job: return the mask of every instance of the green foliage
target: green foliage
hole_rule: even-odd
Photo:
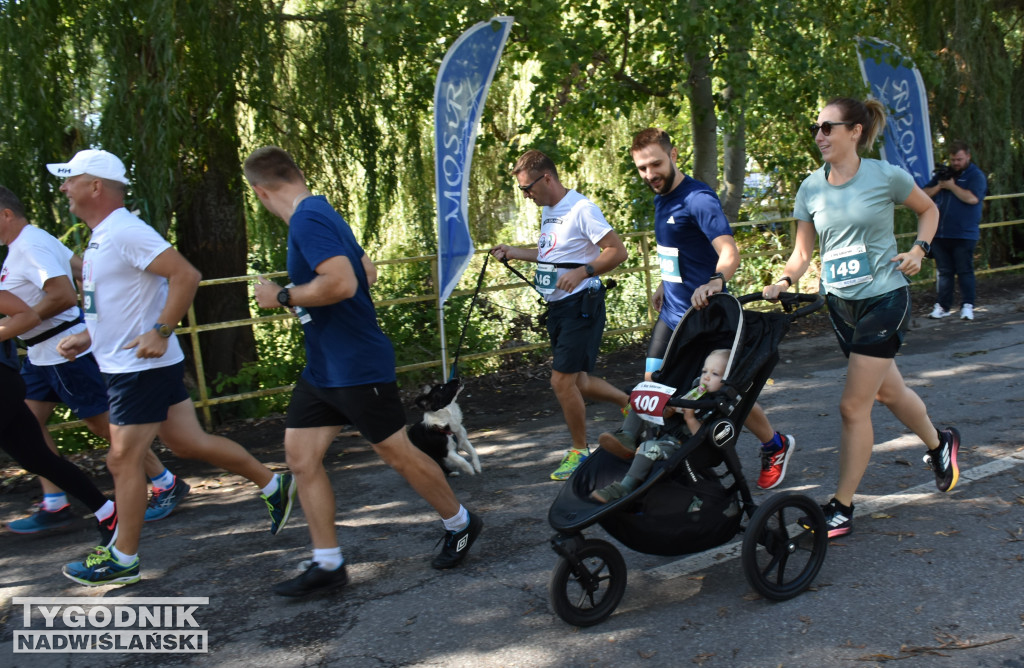
[[[773,180],[772,199],[744,202],[739,219],[789,214],[795,189],[821,158],[806,129],[824,101],[835,95],[866,96],[856,61],[855,35],[876,36],[894,42],[920,66],[929,93],[938,157],[943,143],[961,137],[973,144],[975,161],[990,175],[993,194],[1024,191],[1024,11],[1019,2],[841,0],[837,2],[727,0],[656,3],[606,0],[424,3],[407,0],[298,0],[281,4],[257,0],[97,0],[89,4],[42,0],[0,1],[0,181],[24,198],[33,220],[80,250],[89,232],[71,220],[57,182],[42,166],[88,146],[102,146],[126,158],[133,179],[132,198],[146,206],[148,220],[171,237],[203,250],[203,240],[221,230],[240,235],[243,217],[249,243],[213,264],[270,272],[284,270],[286,227],[261,208],[241,179],[240,162],[254,147],[276,143],[292,152],[315,192],[325,194],[350,222],[374,261],[436,253],[432,118],[434,78],[443,55],[464,29],[495,14],[513,14],[516,21],[485,107],[470,176],[469,215],[473,239],[481,250],[499,242],[533,244],[539,220],[537,209],[514,189],[510,168],[521,152],[536,146],[554,157],[564,183],[595,200],[620,235],[652,228],[653,200],[627,153],[634,132],[649,125],[664,127],[676,141],[681,169],[721,181],[726,153]],[[515,291],[483,292],[465,330],[462,354],[545,340],[535,294],[525,286]],[[293,323],[254,329],[260,361],[220,379],[256,389],[293,382],[302,363],[301,334]],[[380,308],[381,323],[394,341],[400,365],[434,358],[441,345],[437,307],[430,299]],[[753,289],[778,272],[789,229],[738,229],[740,248],[763,254],[745,260],[731,288]],[[373,293],[378,301],[429,295],[434,287],[429,265],[386,263]],[[610,327],[632,327],[646,320],[647,288],[639,274],[625,274],[609,297]],[[1024,241],[1019,232],[1001,229],[984,233],[982,263],[993,266],[1017,260]],[[451,360],[471,297],[456,294],[443,311]],[[991,203],[986,219],[1024,218],[1024,202]],[[499,361],[464,360],[463,372],[485,371],[521,361],[508,356]],[[490,264],[484,289],[518,281],[499,265]],[[483,257],[475,258],[460,287],[472,289]],[[628,269],[642,262],[639,244],[630,239]],[[252,411],[273,410],[275,400],[260,400]]]

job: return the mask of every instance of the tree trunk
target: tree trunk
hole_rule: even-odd
[[[723,134],[724,169],[724,187],[721,198],[725,215],[732,224],[737,221],[742,201],[746,169],[746,157],[745,116],[742,107],[742,100],[736,96],[736,91],[731,85],[724,90],[724,99],[733,111],[735,127],[734,131]]]
[[[706,53],[687,49],[686,58],[690,72],[687,82],[687,94],[691,109],[691,121],[694,158],[692,172],[692,176],[717,190],[718,182],[717,148],[717,124],[710,72],[711,63]]]
[[[182,162],[179,194],[176,209],[178,250],[202,272],[204,279],[246,275],[248,249],[242,179],[235,136],[225,128],[207,128],[207,140],[198,162]],[[206,382],[211,384],[220,376],[236,376],[244,363],[256,360],[255,340],[251,326],[240,326],[206,332],[199,335]],[[237,283],[221,286],[201,287],[194,302],[198,324],[250,318],[248,284]],[[185,341],[186,354],[191,355],[191,342]]]

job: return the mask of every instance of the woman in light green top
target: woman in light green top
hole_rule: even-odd
[[[934,471],[939,491],[952,490],[958,479],[957,455],[960,439],[956,429],[936,430],[920,397],[906,385],[894,361],[910,318],[909,276],[917,274],[938,224],[938,212],[933,202],[903,169],[885,162],[860,157],[859,151],[869,149],[885,125],[885,111],[880,101],[837,98],[827,103],[810,129],[826,164],[806,178],[798,192],[793,216],[798,220],[795,248],[785,267],[785,275],[773,285],[765,286],[763,293],[768,300],[777,298],[806,272],[812,257],[816,236],[821,237],[821,278],[832,323],[848,363],[847,378],[840,404],[841,420],[839,482],[835,496],[823,507],[830,538],[852,533],[853,497],[869,462],[874,442],[871,412],[876,398],[929,447],[925,459]],[[901,202],[918,216],[917,239],[907,252],[899,253],[894,233],[894,207]]]

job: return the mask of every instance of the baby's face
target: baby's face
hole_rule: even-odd
[[[725,367],[725,361],[719,356],[717,356],[706,360],[700,378],[700,384],[709,392],[714,392],[721,388]]]

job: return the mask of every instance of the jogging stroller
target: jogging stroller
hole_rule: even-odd
[[[702,424],[696,434],[681,437],[681,447],[667,459],[655,462],[648,477],[628,495],[604,504],[589,498],[592,492],[622,478],[631,463],[599,448],[585,460],[562,487],[549,512],[548,522],[558,532],[550,541],[559,558],[548,585],[552,608],[564,621],[577,626],[590,626],[604,621],[620,603],[626,587],[626,563],[617,548],[605,540],[583,538],[582,530],[596,523],[626,547],[648,554],[675,556],[704,551],[723,544],[743,532],[742,563],[748,582],[765,598],[784,601],[805,591],[825,560],[828,538],[821,506],[805,495],[790,493],[775,494],[758,507],[754,502],[734,447],[745,420],[779,359],[778,348],[792,321],[820,309],[824,300],[818,295],[781,293],[782,311],[760,312],[744,310],[741,305],[764,299],[759,293],[738,298],[727,294],[714,295],[705,309],[689,309],[672,334],[663,364],[651,380],[667,387],[667,405],[693,409]],[[727,347],[730,351],[721,389],[694,400],[681,398],[690,390],[708,352]],[[682,415],[678,410],[659,427],[648,424],[648,435],[681,435]],[[635,409],[644,395],[635,391],[630,399]],[[800,517],[810,518],[808,530],[796,523]],[[666,396],[652,412],[660,415]]]

